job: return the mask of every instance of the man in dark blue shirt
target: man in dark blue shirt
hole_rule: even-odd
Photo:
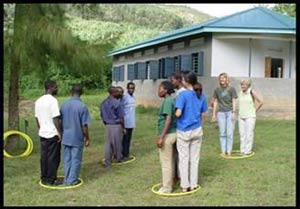
[[[109,87],[109,96],[101,103],[100,110],[100,115],[105,125],[106,138],[105,151],[105,167],[109,168],[111,164],[112,153],[114,154],[114,158],[120,163],[122,159],[122,134],[124,131],[124,124],[123,120],[124,114],[123,109],[121,104],[118,100],[119,94],[117,87]]]
[[[81,101],[80,97],[83,92],[81,85],[74,85],[72,88],[72,97],[62,105],[61,109],[62,125],[63,130],[62,139],[63,148],[64,170],[64,185],[75,185],[79,183],[78,179],[80,171],[82,159],[83,149],[84,145],[87,146],[89,145],[89,136],[88,125],[91,121],[88,109],[85,104]]]

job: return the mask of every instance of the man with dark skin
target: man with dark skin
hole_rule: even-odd
[[[112,157],[118,162],[122,162],[122,133],[124,133],[124,123],[123,119],[124,115],[123,108],[118,100],[120,95],[119,90],[115,87],[111,86],[109,89],[109,95],[100,105],[100,116],[102,119],[105,126],[105,134],[106,138],[105,149],[105,165],[106,169],[110,169]]]
[[[61,137],[61,133],[60,114],[58,102],[54,96],[57,95],[58,90],[57,85],[55,81],[45,81],[45,94],[38,99],[35,103],[35,116],[39,132],[41,143],[41,157],[40,161],[41,169],[41,182],[46,185],[55,185],[63,183],[57,179],[57,171],[59,166],[60,160]]]
[[[71,91],[72,95],[70,99],[63,103],[61,110],[62,128],[63,132],[62,137],[63,152],[64,166],[64,185],[68,186],[73,185],[80,183],[79,178],[83,155],[83,151],[84,147],[89,145],[89,136],[88,125],[91,121],[89,111],[86,105],[82,102],[80,97],[83,93],[83,88],[77,84],[73,86]]]
[[[121,102],[124,112],[124,126],[126,131],[125,132],[123,136],[122,144],[122,148],[123,160],[127,160],[130,159],[130,147],[133,129],[134,129],[136,125],[135,122],[135,116],[136,102],[135,98],[133,94],[135,90],[135,85],[133,82],[129,82],[128,84],[127,82],[127,93],[122,97]]]

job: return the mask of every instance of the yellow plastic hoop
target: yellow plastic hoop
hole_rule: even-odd
[[[2,150],[4,151],[4,156],[10,158],[12,158],[25,157],[30,155],[33,149],[33,143],[30,137],[26,134],[22,132],[15,130],[9,130],[11,131],[6,131],[4,134],[4,140],[3,138],[4,142],[8,136],[12,135],[16,134],[14,135],[19,135],[26,140],[27,144],[27,147],[24,153],[15,156],[11,155],[4,150],[6,149]]]
[[[129,156],[132,158],[132,159],[122,162],[117,163],[113,162],[110,164],[115,165],[120,165],[129,163],[134,161],[136,158],[134,155]],[[103,164],[105,164],[105,158],[103,158],[102,161]]]
[[[248,158],[254,156],[255,152],[252,151],[251,154],[242,156],[229,156],[225,155],[222,153],[221,152],[220,156],[227,159],[241,159]],[[240,150],[232,150],[232,153],[240,153]]]
[[[201,186],[198,184],[196,189],[195,189],[191,191],[186,192],[174,193],[160,193],[156,191],[157,189],[161,184],[162,183],[158,183],[158,184],[153,185],[151,189],[152,192],[158,195],[164,196],[168,196],[172,197],[177,196],[182,196],[191,194],[196,192],[201,189]]]
[[[83,184],[83,180],[80,178],[77,179],[80,180],[80,183],[76,185],[66,186],[56,186],[46,185],[42,184],[41,179],[39,182],[40,185],[45,188],[50,189],[56,189],[60,190],[67,189],[71,189],[76,188],[82,185]],[[57,178],[64,178],[64,176],[57,176]]]

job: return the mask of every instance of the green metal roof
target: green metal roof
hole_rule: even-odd
[[[124,53],[135,50],[159,44],[165,42],[189,36],[206,32],[212,32],[245,33],[261,33],[284,34],[296,34],[296,23],[295,18],[290,17],[273,11],[262,7],[256,7],[244,11],[220,18],[215,19],[204,22],[200,24],[196,24],[186,27],[169,32],[163,34],[133,45],[112,51],[109,55],[111,56]]]

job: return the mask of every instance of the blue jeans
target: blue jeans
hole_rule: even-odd
[[[218,124],[219,128],[220,138],[221,149],[222,153],[230,153],[232,152],[233,142],[233,137],[235,122],[236,121],[232,119],[232,112],[230,111],[226,112],[218,112],[217,115]]]
[[[79,175],[81,166],[83,151],[83,146],[81,147],[77,147],[65,145],[63,145],[63,149],[64,169],[64,183],[65,185],[69,185],[76,184],[78,180]]]

